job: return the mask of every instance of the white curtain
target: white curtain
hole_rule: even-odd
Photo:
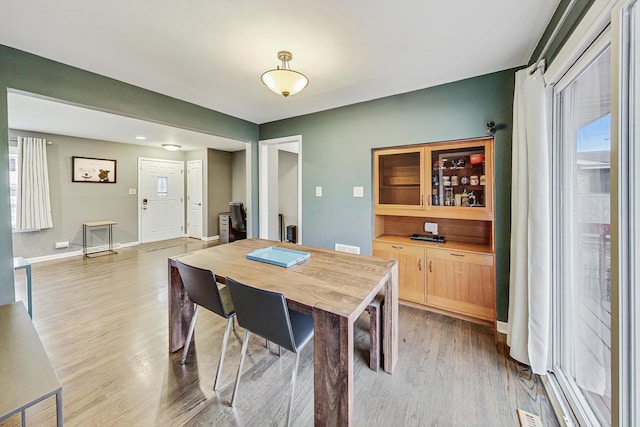
[[[18,137],[18,165],[19,169],[17,191],[16,230],[39,230],[53,227],[51,212],[46,147],[47,143],[44,139]]]
[[[514,100],[512,170],[512,214],[511,233],[510,286],[507,343],[510,347],[510,353],[513,358],[532,367],[532,371],[537,374],[546,374],[549,348],[551,269],[550,255],[551,241],[550,186],[550,167],[547,125],[547,102],[542,71],[538,68],[532,76],[527,69],[518,71],[516,75]]]

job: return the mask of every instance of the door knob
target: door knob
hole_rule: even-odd
[[[145,210],[147,209],[148,199],[146,199],[146,198],[142,200],[142,209]]]

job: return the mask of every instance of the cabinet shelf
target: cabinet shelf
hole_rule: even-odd
[[[388,176],[383,179],[383,185],[386,186],[408,186],[406,185],[419,186],[420,184],[420,176]]]

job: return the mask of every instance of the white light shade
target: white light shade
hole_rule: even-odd
[[[181,147],[180,145],[174,144],[162,144],[163,148],[168,151],[178,151]]]
[[[261,79],[266,86],[274,92],[285,97],[296,94],[303,90],[308,85],[309,81],[307,77],[300,73],[292,70],[284,69],[273,69],[262,74]]]

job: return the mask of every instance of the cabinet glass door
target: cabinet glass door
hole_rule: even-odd
[[[430,165],[428,169],[431,171],[430,184],[431,189],[428,205],[437,209],[464,210],[477,210],[488,211],[491,207],[491,176],[488,164],[490,153],[483,142],[476,145],[467,145],[463,147],[445,147],[429,150]]]
[[[412,149],[385,150],[376,153],[376,163],[375,168],[378,172],[377,185],[377,205],[389,207],[410,208],[421,208],[423,200],[422,181],[423,149]]]

